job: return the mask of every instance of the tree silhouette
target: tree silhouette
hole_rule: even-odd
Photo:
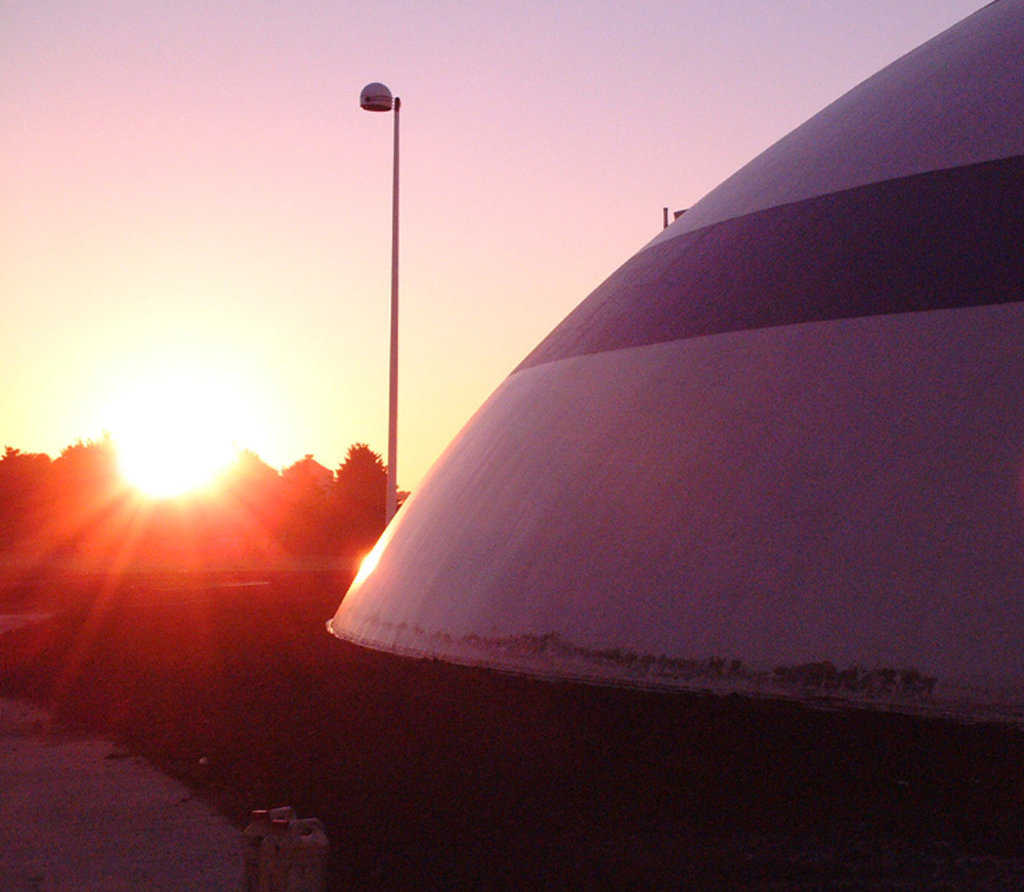
[[[387,474],[386,468],[380,456],[364,443],[357,443],[349,447],[346,457],[336,473],[334,492],[334,518],[338,533],[352,554],[367,550],[381,534],[384,527]]]
[[[246,557],[252,560],[272,560],[279,551],[279,535],[283,501],[283,482],[278,471],[263,462],[255,452],[242,450],[222,481],[227,510],[231,513],[231,525]]]
[[[85,562],[79,566],[198,567],[276,562],[285,557],[283,549],[293,555],[354,561],[368,550],[383,531],[387,470],[380,456],[364,443],[353,443],[336,473],[323,466],[308,454],[279,473],[250,451],[243,451],[212,489],[169,500],[150,500],[125,484],[119,471],[115,444],[107,434],[100,441],[78,441],[66,447],[54,461],[44,454],[28,454],[8,445],[0,455],[0,551],[16,550],[21,558],[44,561],[56,556]]]
[[[51,463],[49,455],[25,453],[7,445],[0,460],[0,548],[8,547],[25,540],[39,536],[46,519],[46,486]]]
[[[280,533],[282,541],[289,550],[296,554],[326,554],[330,552],[332,542],[330,497],[334,476],[330,470],[316,462],[312,454],[308,454],[281,472],[283,499]]]
[[[100,441],[79,441],[65,448],[52,464],[48,477],[49,487],[50,535],[61,552],[78,554],[105,551],[116,546],[116,537],[119,532],[110,521],[119,513],[128,493],[119,474],[115,444],[107,433]]]
[[[235,461],[227,473],[228,482],[231,487],[251,491],[268,491],[276,489],[281,475],[274,469],[261,460],[258,455],[250,450],[244,449],[239,452]]]
[[[386,498],[387,471],[380,455],[371,450],[367,444],[357,443],[349,447],[345,459],[336,473],[336,490],[339,498],[343,501],[371,512],[380,510],[382,517]]]

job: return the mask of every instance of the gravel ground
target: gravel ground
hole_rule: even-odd
[[[47,714],[23,703],[0,700],[0,875],[0,887],[8,892],[39,890],[209,890],[232,889],[241,877],[241,839],[237,828],[195,796],[182,784],[166,777],[139,758],[106,741],[54,734]]]

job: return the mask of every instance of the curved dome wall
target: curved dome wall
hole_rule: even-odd
[[[863,703],[1020,717],[1024,708],[1024,132],[1024,0],[1003,0],[986,7],[861,84],[726,181],[607,279],[524,360],[456,437],[382,538],[329,625],[336,635],[371,647],[553,677],[849,699]]]

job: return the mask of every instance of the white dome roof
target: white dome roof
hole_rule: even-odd
[[[553,677],[746,691],[1019,718],[1024,707],[1024,131],[1024,0],[1002,0],[979,11],[861,84],[737,172],[608,278],[533,351],[464,427],[393,522],[330,622],[334,634],[371,647]]]

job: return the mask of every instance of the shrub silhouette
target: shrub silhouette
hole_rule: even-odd
[[[65,448],[57,459],[7,446],[0,459],[0,552],[16,552],[39,562],[58,557],[106,564],[192,567],[240,563],[271,563],[287,555],[352,561],[370,548],[383,530],[387,473],[380,456],[364,443],[352,444],[336,474],[308,454],[279,473],[251,451],[244,449],[212,490],[167,500],[147,499],[125,484],[118,471],[116,443],[107,435],[97,441],[78,441]]]

